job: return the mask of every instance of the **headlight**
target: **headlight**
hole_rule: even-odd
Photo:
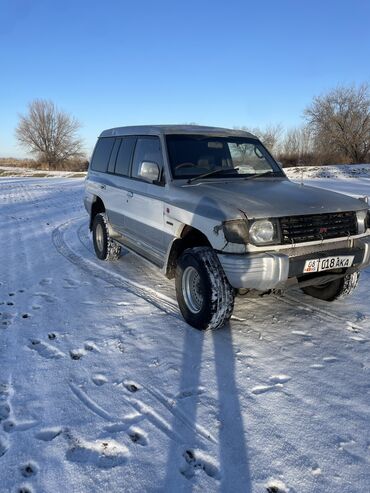
[[[358,234],[361,234],[365,232],[368,226],[368,217],[369,211],[367,210],[356,211],[358,227]]]
[[[233,243],[245,244],[248,243],[248,228],[246,220],[231,220],[229,221],[225,221],[222,226],[223,226],[223,230],[226,241]]]
[[[252,223],[249,229],[249,235],[251,242],[257,245],[262,245],[276,243],[278,238],[278,232],[277,228],[276,223],[270,220],[264,219],[262,220],[257,220]]]

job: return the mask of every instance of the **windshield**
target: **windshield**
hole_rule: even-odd
[[[200,135],[167,135],[167,146],[173,178],[190,179],[203,176],[215,179],[226,178],[245,178],[258,175],[285,176],[272,157],[258,140],[250,138],[238,137],[215,137]]]

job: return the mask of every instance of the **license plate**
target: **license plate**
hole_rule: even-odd
[[[318,272],[328,270],[342,268],[348,268],[353,264],[354,256],[334,256],[332,257],[327,257],[318,259],[306,260],[304,267],[303,272],[306,273]]]

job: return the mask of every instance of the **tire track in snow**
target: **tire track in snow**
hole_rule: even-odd
[[[315,315],[322,320],[326,322],[345,323],[350,324],[352,328],[361,331],[366,330],[358,324],[356,324],[349,320],[344,320],[343,316],[339,316],[328,310],[325,310],[311,304],[304,302],[300,298],[292,296],[293,295],[283,294],[282,296],[274,295],[275,299],[284,303],[299,310],[303,310]]]
[[[69,245],[65,239],[65,234],[72,225],[82,220],[80,215],[55,228],[52,234],[52,240],[54,245],[58,252],[71,262],[83,270],[96,277],[114,286],[125,290],[145,300],[167,314],[181,320],[180,314],[175,301],[168,297],[157,292],[153,289],[149,288],[124,277],[120,274],[111,272],[98,264],[86,258],[82,257]]]

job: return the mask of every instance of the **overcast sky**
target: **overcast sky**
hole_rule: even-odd
[[[81,133],[90,154],[98,134],[105,128],[134,124],[183,123],[190,122],[220,126],[264,126],[270,123],[280,123],[287,127],[302,123],[302,111],[314,97],[339,84],[357,84],[370,81],[370,2],[366,0],[271,0],[267,1],[229,0],[143,0],[139,1],[113,0],[0,0],[0,156],[26,156],[17,145],[13,134],[20,113],[25,113],[29,102],[36,98],[51,99],[62,109],[76,116],[82,123]]]

